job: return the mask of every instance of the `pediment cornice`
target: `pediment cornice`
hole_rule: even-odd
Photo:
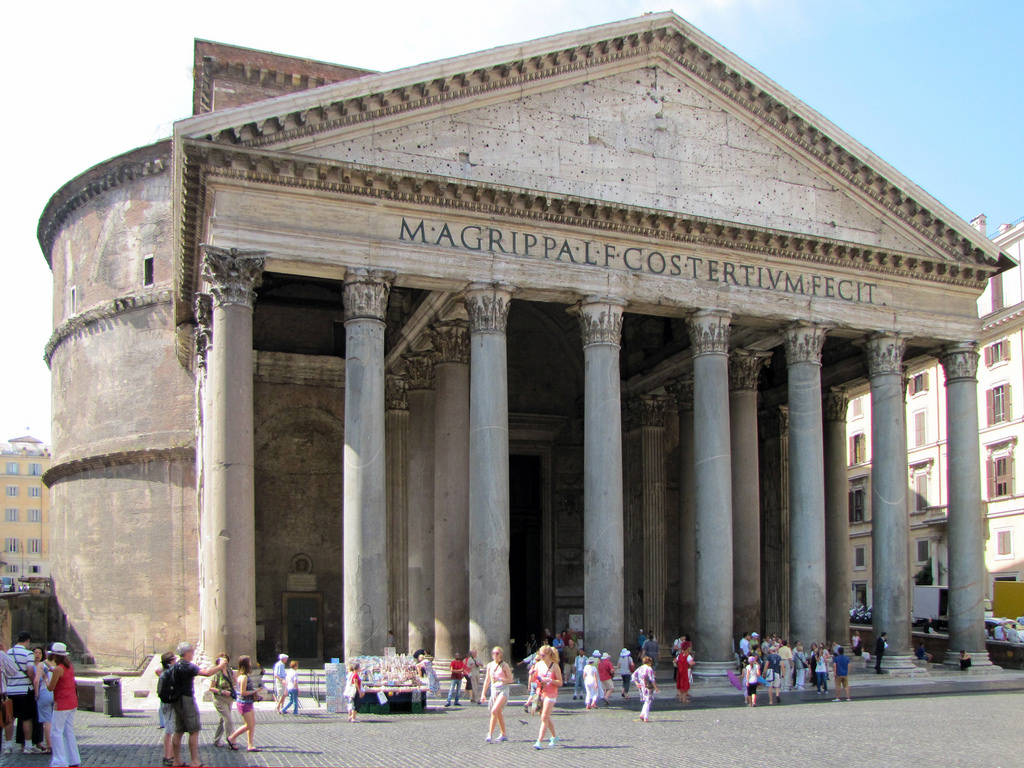
[[[771,132],[781,142],[897,223],[902,229],[951,261],[1004,269],[1013,265],[992,243],[904,176],[768,78],[670,11],[648,16],[422,66],[272,100],[255,106],[181,122],[176,132],[224,146],[245,147],[281,146],[377,121],[409,118],[413,113],[456,104],[499,91],[517,93],[540,82],[567,79],[582,72],[590,76],[633,60],[646,67],[655,61],[682,72]]]
[[[895,251],[739,223],[612,202],[433,175],[384,169],[372,166],[267,150],[213,144],[203,141],[183,142],[185,203],[182,221],[182,249],[179,267],[178,323],[188,322],[191,315],[191,293],[195,288],[200,216],[205,207],[205,189],[217,181],[305,190],[336,196],[383,200],[432,208],[529,222],[534,226],[555,224],[613,233],[625,237],[642,237],[693,247],[723,249],[865,272],[983,289],[988,278],[998,270],[997,264],[966,264],[906,255]]]

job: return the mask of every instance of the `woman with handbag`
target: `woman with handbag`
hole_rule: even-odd
[[[262,751],[254,744],[254,730],[255,726],[254,703],[262,699],[261,688],[254,685],[252,678],[252,663],[249,656],[244,655],[239,657],[237,682],[237,708],[243,719],[244,723],[226,738],[228,747],[232,750],[238,750],[236,740],[242,733],[246,733],[247,739],[247,751],[252,752]]]
[[[219,718],[213,743],[217,748],[222,745],[221,737],[229,734],[233,731],[232,706],[235,696],[233,677],[228,664],[230,657],[225,652],[218,656],[218,664],[224,663],[224,669],[214,676],[209,690],[212,697],[214,706]]]

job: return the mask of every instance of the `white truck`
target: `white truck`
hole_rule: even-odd
[[[923,624],[926,619],[936,621],[944,628],[948,620],[948,588],[944,586],[915,586],[913,587],[912,608],[913,624],[918,625]],[[935,630],[939,630],[939,626],[935,626]]]

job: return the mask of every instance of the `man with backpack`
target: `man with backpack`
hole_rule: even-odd
[[[167,728],[171,727],[173,720],[172,757],[172,765],[181,765],[181,736],[187,732],[189,736],[190,766],[199,766],[198,737],[201,726],[199,713],[194,694],[194,677],[199,676],[207,677],[222,671],[226,668],[227,662],[223,659],[215,666],[201,668],[193,663],[194,649],[192,643],[182,642],[177,647],[178,661],[163,672],[158,683],[158,696],[163,704],[171,704],[173,717],[167,723]]]

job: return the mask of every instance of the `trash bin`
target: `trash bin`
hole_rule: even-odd
[[[121,679],[116,676],[103,677],[104,698],[103,709],[104,714],[113,717],[119,717],[123,716],[121,695],[122,690]]]

